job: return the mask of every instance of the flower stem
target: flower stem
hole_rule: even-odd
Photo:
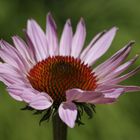
[[[58,114],[58,112],[53,118],[53,140],[67,140],[67,128],[66,124],[63,123],[60,118]]]

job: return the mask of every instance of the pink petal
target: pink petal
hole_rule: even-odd
[[[125,80],[134,75],[140,71],[140,66],[135,69],[126,74],[116,78],[109,80],[105,81],[106,84],[110,83],[113,84],[117,84]]]
[[[18,36],[15,36],[12,38],[15,45],[15,46],[20,54],[26,61],[28,63],[30,64],[28,65],[32,65],[31,66],[35,64],[36,63],[34,59],[33,53],[22,39]]]
[[[87,102],[87,103],[94,99],[98,98],[104,95],[100,92],[88,91],[86,91],[79,89],[74,88],[76,89],[67,90],[66,93],[66,97],[67,101],[72,102],[70,101],[81,102]]]
[[[118,87],[123,88],[125,92],[131,92],[140,91],[140,86],[124,86],[118,85]]]
[[[91,65],[105,53],[109,48],[115,36],[117,29],[116,27],[115,27],[111,29],[102,36],[92,47],[88,52],[84,60],[84,62],[88,64],[89,65]]]
[[[103,92],[102,92],[104,96],[102,96],[98,98],[94,99],[88,103],[99,104],[109,104],[115,102],[116,102],[117,98],[123,93],[124,93],[124,89],[122,88],[115,88],[117,89],[113,89],[107,90]]]
[[[110,67],[108,68],[108,66],[112,66],[111,63],[112,65],[112,63],[116,65],[116,61],[118,66],[121,62],[120,59],[123,61],[127,56],[131,50],[132,46],[134,43],[135,42],[131,42],[129,43],[124,47],[117,52],[113,55],[107,60],[96,67],[93,71],[98,75],[102,73],[104,73],[104,69],[106,69],[107,67],[109,71],[110,69]],[[119,59],[119,63],[117,62]]]
[[[67,21],[64,28],[61,38],[60,43],[60,49],[59,54],[62,55],[66,56],[67,54],[69,57],[71,50],[72,40],[72,36],[73,36],[71,24],[70,20],[67,20]]]
[[[26,71],[28,67],[27,64],[23,58],[18,52],[15,48],[5,41],[3,40],[1,40],[0,43],[1,48],[0,49],[0,56],[3,60],[4,61],[9,64],[17,68],[21,67],[19,68],[23,70],[21,71]]]
[[[19,70],[11,65],[10,65],[6,63],[0,63],[0,74],[6,74],[16,77],[20,77],[24,75],[24,73],[19,71]]]
[[[43,31],[35,20],[28,20],[27,27],[27,33],[31,40],[34,46],[34,48],[36,55],[38,61],[42,61],[40,60],[47,58],[49,55],[48,50],[47,39],[44,32]]]
[[[85,24],[83,18],[81,18],[81,19],[77,26],[76,32],[73,38],[72,45],[71,56],[75,57],[75,58],[79,57],[79,56],[84,44],[86,35],[86,31]]]
[[[88,52],[95,43],[105,34],[105,31],[102,32],[97,34],[91,41],[87,47],[85,47],[85,48],[82,52],[80,56],[80,59],[83,60],[84,60],[85,57]]]
[[[10,96],[16,100],[19,101],[23,101],[22,96],[21,98],[22,92],[22,90],[18,90],[13,88],[12,90],[9,86],[7,89],[7,90]],[[22,85],[21,87],[23,87]]]
[[[13,76],[9,74],[0,74],[0,81],[1,81],[6,85],[8,86],[14,84],[25,84],[23,83],[28,82],[22,77],[18,77],[18,78],[15,76]]]
[[[49,108],[51,106],[52,106],[53,101],[51,100],[49,100],[51,99],[47,97],[49,96],[45,93],[42,93],[38,94],[33,98],[29,104],[29,106],[35,109],[39,110],[43,110]]]
[[[97,90],[100,91],[109,90],[115,88],[121,88],[125,91],[123,92],[131,92],[140,91],[140,86],[136,86],[130,85],[131,86],[121,85],[112,85],[114,84],[106,85],[102,84],[98,86]]]
[[[36,54],[36,50],[34,45],[26,30],[24,30],[26,40],[27,44],[29,47],[29,51],[32,52],[33,57],[36,62],[38,62],[38,58]]]
[[[116,58],[115,60],[110,63],[111,64],[106,65],[106,67],[103,67],[105,68],[98,71],[96,70],[98,69],[93,70],[96,74],[97,75],[98,75],[99,82],[98,80],[99,83],[103,81],[108,75],[109,74],[117,68],[118,68],[118,67],[124,60],[128,55],[129,51],[130,53],[131,47],[132,46],[128,46],[127,48],[126,46],[126,50],[125,48],[121,55]]]
[[[23,101],[23,99],[18,95],[14,94],[10,92],[8,92],[10,96],[14,99],[18,101]]]
[[[52,103],[53,102],[51,97],[46,93],[40,92],[36,90],[31,87],[29,86],[31,85],[27,85],[21,84],[23,85],[13,84],[15,85],[10,85],[7,89],[7,90],[9,93],[13,98],[16,97],[17,97],[17,101],[18,99],[18,98],[22,100],[20,101],[26,101],[24,102],[29,103],[30,106],[36,109],[41,110],[44,108],[48,108]]]
[[[118,97],[124,92],[124,89],[122,88],[118,88],[114,89],[110,89],[105,91],[85,91],[78,89],[72,89],[67,91],[66,94],[66,98],[68,102],[74,101],[77,102],[84,102],[94,104],[103,104],[115,102]]]
[[[113,71],[112,70],[109,74],[105,74],[107,75],[101,80],[101,83],[106,83],[104,82],[112,79],[116,77],[126,70],[129,68],[127,67],[129,67],[135,62],[138,57],[138,56],[137,54],[134,58],[121,65]]]
[[[108,90],[107,90],[102,93],[106,96],[103,97],[108,98],[113,98],[117,99],[123,92],[124,94],[124,89],[122,88],[116,88]]]
[[[59,111],[58,109],[59,113],[59,115],[62,121],[70,127],[73,128],[74,127],[77,116],[77,108],[75,104],[71,102],[65,102],[61,103],[61,105],[59,107]]]
[[[49,53],[51,55],[49,56],[58,55],[58,41],[56,29],[56,25],[54,19],[53,19],[51,14],[49,13],[47,16],[46,32],[47,40],[49,49]]]
[[[30,90],[32,89],[26,85],[22,84],[21,85],[19,84],[12,84],[14,85],[9,85],[7,89],[7,90],[12,97],[16,96],[17,97],[21,98],[23,102],[23,99],[27,104],[36,94]]]

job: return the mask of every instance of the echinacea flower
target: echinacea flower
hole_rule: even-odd
[[[78,114],[78,105],[87,104],[93,105],[100,104],[106,104],[115,102],[119,96],[126,92],[136,91],[140,90],[140,86],[131,86],[119,85],[119,83],[132,76],[137,73],[140,69],[139,67],[123,75],[121,75],[124,71],[134,63],[138,57],[138,55],[134,56],[131,60],[124,62],[124,61],[130,52],[133,42],[129,43],[103,63],[92,69],[92,67],[95,63],[109,48],[116,33],[117,29],[116,27],[111,28],[110,30],[99,33],[94,37],[87,47],[83,48],[86,36],[86,31],[85,24],[83,19],[80,20],[77,26],[76,32],[73,34],[70,20],[67,20],[63,30],[62,35],[59,42],[57,37],[56,25],[50,13],[47,16],[46,32],[45,34],[35,20],[28,20],[26,33],[26,43],[18,36],[14,36],[13,39],[14,46],[1,39],[0,46],[0,56],[4,63],[0,63],[0,79],[7,87],[8,93],[16,100],[25,102],[30,107],[37,110],[46,110],[50,108],[52,110],[57,110],[62,121],[70,127],[74,127]]]

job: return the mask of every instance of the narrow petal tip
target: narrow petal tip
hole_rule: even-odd
[[[111,30],[118,31],[119,29],[119,28],[115,26],[110,29]]]
[[[85,26],[85,22],[83,17],[81,17],[79,23],[83,25],[84,26]]]
[[[66,23],[70,26],[71,26],[71,20],[69,19],[68,18]]]
[[[47,15],[47,23],[51,24],[51,27],[52,25],[55,30],[57,27],[54,20],[52,15],[50,11]]]
[[[135,44],[135,40],[131,40],[128,44],[128,46],[131,46]]]

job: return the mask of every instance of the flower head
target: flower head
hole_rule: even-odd
[[[129,43],[103,63],[92,69],[93,64],[108,50],[116,33],[117,29],[116,26],[107,31],[97,34],[92,40],[87,47],[83,48],[86,35],[86,31],[85,24],[83,19],[80,20],[77,26],[76,32],[73,34],[70,20],[67,20],[59,42],[58,40],[55,23],[50,13],[47,16],[46,32],[45,34],[35,20],[28,20],[27,29],[25,32],[26,38],[26,43],[19,36],[14,36],[13,39],[14,46],[12,46],[4,40],[1,40],[0,56],[4,63],[0,63],[0,80],[6,84],[8,93],[15,99],[19,101],[23,101],[27,103],[28,107],[38,110],[43,111],[49,110],[49,117],[54,110],[59,112],[60,119],[70,127],[74,127],[75,123],[79,121],[79,106],[83,107],[86,111],[85,107],[94,109],[94,105],[112,103],[116,101],[119,96],[126,92],[135,91],[140,91],[140,86],[131,86],[119,85],[119,83],[132,76],[140,70],[140,67],[137,68],[123,75],[120,74],[134,63],[138,57],[138,55],[134,56],[131,60],[124,62],[125,59],[131,50],[133,42]]]

